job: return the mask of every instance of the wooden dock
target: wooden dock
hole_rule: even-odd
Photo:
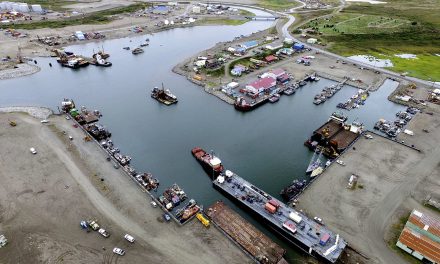
[[[219,201],[209,207],[206,213],[213,223],[256,261],[260,263],[276,264],[281,263],[287,263],[283,257],[286,251],[268,237],[222,202]]]

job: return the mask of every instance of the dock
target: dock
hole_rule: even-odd
[[[218,201],[207,209],[207,216],[211,219],[215,226],[219,228],[254,259],[259,262],[271,264],[288,263],[282,258],[286,251],[286,250],[281,247],[247,221],[222,202]]]

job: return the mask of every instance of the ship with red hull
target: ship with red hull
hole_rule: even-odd
[[[200,147],[196,147],[191,150],[192,154],[196,159],[202,166],[207,173],[212,176],[213,175],[218,176],[223,170],[224,169],[220,159],[214,155],[207,152],[201,148]]]

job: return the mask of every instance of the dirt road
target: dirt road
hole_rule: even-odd
[[[48,125],[41,124],[38,120],[23,114],[14,113],[10,114],[0,113],[0,143],[2,147],[0,151],[0,179],[3,183],[0,187],[0,233],[4,233],[12,243],[2,250],[0,263],[62,263],[104,263],[144,263],[147,258],[149,263],[207,263],[248,263],[249,259],[235,246],[215,228],[206,229],[199,222],[194,221],[183,227],[161,221],[161,210],[149,206],[149,198],[126,176],[119,170],[115,170],[95,143],[82,141],[83,133],[79,128],[74,128],[71,122],[61,117],[52,117]],[[107,240],[95,232],[87,233],[79,228],[79,221],[95,217],[112,235]],[[128,251],[125,257],[116,258],[110,251],[116,245]],[[125,233],[130,233],[138,240],[132,245],[122,238]],[[17,127],[10,127],[7,120],[16,120]],[[39,152],[33,156],[29,151],[31,145]],[[68,135],[73,136],[74,140],[70,141]]]

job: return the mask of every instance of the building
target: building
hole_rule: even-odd
[[[291,55],[293,54],[294,50],[290,48],[284,48],[280,49],[278,52],[277,50],[277,54],[279,53],[290,56]]]
[[[285,38],[283,42],[286,44],[289,44],[290,45],[294,43],[294,40],[289,38]]]
[[[231,70],[231,74],[234,76],[241,76],[242,73],[246,71],[247,71],[248,68],[245,66],[240,64],[236,64],[238,65],[235,65],[233,69]]]
[[[251,48],[256,47],[258,46],[258,42],[255,40],[251,41],[249,41],[244,43],[240,45],[241,47],[246,49],[246,50]]]
[[[205,66],[206,68],[211,69],[218,67],[220,64],[218,60],[214,59],[208,59],[207,61],[206,59]]]
[[[264,60],[268,63],[271,63],[278,60],[278,59],[277,57],[273,55],[268,55],[270,56],[266,56]]]
[[[160,5],[161,6],[157,6],[153,9],[152,13],[155,14],[160,14],[164,15],[169,13],[170,11],[169,7],[168,6]]]
[[[411,214],[396,244],[400,248],[411,255],[425,263],[440,263],[440,220],[418,211],[414,209]]]
[[[77,31],[76,30],[75,35],[78,40],[85,40],[85,36],[83,32],[81,31]]]
[[[296,43],[293,45],[293,49],[294,49],[298,51],[304,49],[304,44],[300,43]]]
[[[255,95],[263,93],[275,87],[276,85],[276,79],[272,77],[266,77],[264,78],[259,79],[247,85],[246,86],[246,90]]]
[[[193,6],[192,11],[193,13],[197,14],[201,13],[201,7],[199,6]]]
[[[308,40],[307,38],[307,43],[312,44],[313,44],[317,43],[317,39],[315,38],[309,38]]]

